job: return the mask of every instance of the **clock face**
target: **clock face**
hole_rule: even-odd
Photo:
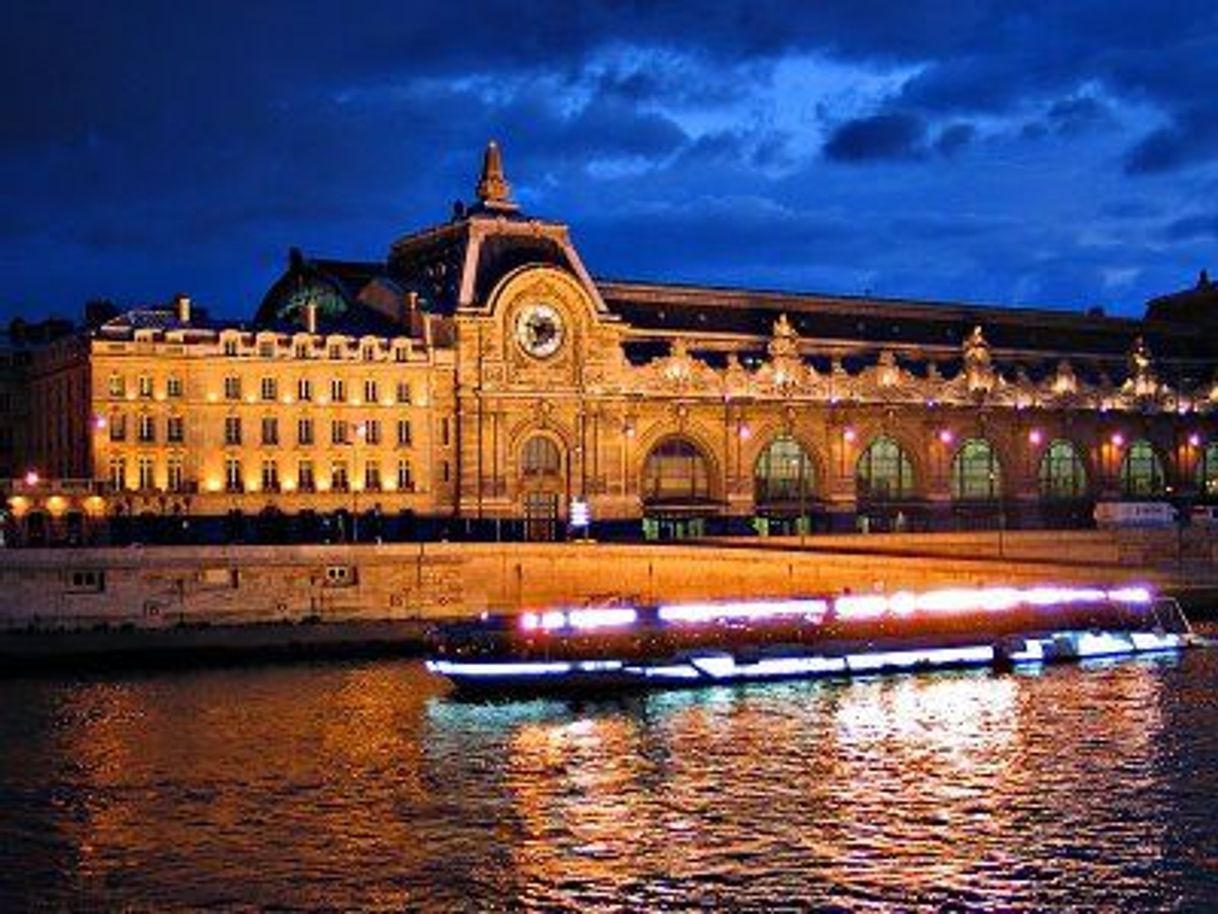
[[[517,316],[515,325],[516,337],[519,344],[529,355],[538,358],[545,358],[556,352],[562,343],[564,330],[561,315],[555,307],[544,303],[536,303],[524,307]]]

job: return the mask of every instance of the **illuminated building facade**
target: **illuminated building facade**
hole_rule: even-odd
[[[438,535],[545,539],[563,533],[573,504],[586,504],[596,535],[683,537],[702,533],[1086,524],[1100,499],[1172,500],[1182,505],[1218,499],[1218,352],[1218,288],[1203,275],[1196,289],[1152,301],[1143,321],[1068,312],[593,280],[562,224],[530,218],[513,202],[496,147],[487,150],[475,204],[457,208],[449,222],[398,239],[381,262],[311,259],[295,251],[248,327],[210,321],[181,296],[168,308],[129,312],[38,350],[25,382],[32,393],[28,465],[57,480],[80,479],[112,525],[152,519],[168,530],[208,523],[216,535],[297,538]],[[25,519],[48,511],[41,484],[23,492],[20,478],[12,487]],[[84,513],[84,491],[60,513]]]

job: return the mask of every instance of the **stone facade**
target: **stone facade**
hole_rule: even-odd
[[[34,416],[30,465],[45,469],[37,485],[10,484],[18,538],[38,514],[159,519],[158,536],[198,518],[262,518],[269,538],[281,538],[272,521],[288,517],[291,537],[336,539],[434,535],[549,538],[564,532],[573,504],[587,505],[596,535],[689,536],[699,533],[1086,524],[1097,500],[1169,500],[1183,508],[1218,497],[1218,351],[1199,323],[1213,292],[1206,277],[1184,312],[1165,298],[1145,321],[1066,312],[599,281],[587,272],[564,225],[526,217],[512,200],[497,148],[487,152],[475,205],[458,208],[450,222],[396,240],[382,263],[311,260],[295,251],[249,327],[210,321],[181,296],[166,308],[129,312],[40,352],[28,377]],[[55,480],[77,477],[89,484],[77,494],[56,489]]]

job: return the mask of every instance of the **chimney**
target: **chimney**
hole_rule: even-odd
[[[316,302],[311,299],[305,303],[303,310],[303,319],[305,328],[308,333],[313,334],[317,334],[317,307]]]
[[[412,316],[418,311],[418,293],[410,289],[406,294],[403,300],[403,310],[401,316],[401,323],[409,327],[412,322]]]
[[[191,301],[190,297],[184,294],[177,294],[174,301],[176,316],[178,321],[183,324],[189,324],[191,319]]]

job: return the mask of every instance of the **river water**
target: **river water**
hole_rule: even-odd
[[[601,703],[463,704],[450,700],[416,661],[372,661],[0,681],[0,910],[96,909],[646,910],[717,909],[1202,910],[1218,906],[1218,653],[1207,649],[1184,657],[1060,667],[1033,674],[952,673],[665,693]]]

